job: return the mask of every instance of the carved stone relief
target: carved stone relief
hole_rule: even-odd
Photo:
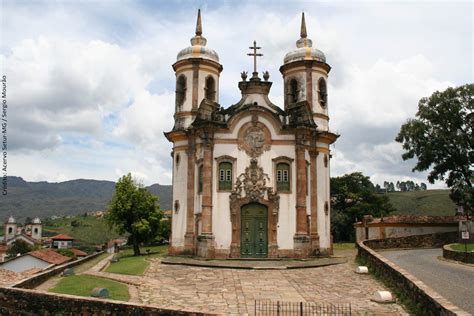
[[[258,157],[263,154],[263,152],[270,150],[271,144],[271,136],[269,131],[263,124],[258,122],[252,121],[249,126],[248,124],[244,125],[239,133],[239,149],[245,151],[250,157],[254,158]]]
[[[273,188],[266,185],[267,181],[270,181],[269,175],[263,172],[263,168],[259,166],[257,161],[254,157],[251,161],[250,166],[246,167],[245,172],[238,176],[235,185],[234,190],[231,192],[230,199],[231,204],[238,199],[246,198],[250,201],[257,201],[261,199],[271,201],[275,206],[273,209],[274,214],[278,219],[279,203],[279,195],[273,192]]]

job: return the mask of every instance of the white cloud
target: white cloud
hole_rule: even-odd
[[[129,171],[144,176],[147,183],[171,183],[170,145],[163,135],[173,124],[174,76],[171,66],[179,50],[189,45],[189,38],[194,35],[195,8],[184,4],[120,2],[80,2],[76,3],[36,2],[30,4],[6,1],[2,11],[4,40],[0,47],[0,61],[8,76],[9,110],[9,174],[37,180],[54,180],[84,177],[114,180]],[[252,61],[246,54],[251,43],[256,39],[264,55],[259,61],[259,70],[269,70],[273,83],[270,100],[282,107],[282,80],[278,69],[286,53],[294,48],[299,35],[300,10],[305,9],[309,36],[316,47],[324,51],[332,68],[329,81],[331,128],[342,134],[333,153],[332,174],[337,175],[354,171],[362,171],[376,181],[398,177],[424,177],[410,172],[414,162],[402,162],[400,146],[393,141],[401,124],[416,113],[418,100],[450,85],[459,85],[472,78],[472,14],[472,3],[441,4],[428,3],[416,4],[402,2],[312,3],[308,2],[265,4],[249,2],[236,6],[226,3],[203,3],[203,29],[209,46],[217,51],[224,67],[220,83],[220,99],[224,108],[239,101],[240,93],[237,86],[242,70],[251,71]]]
[[[149,83],[150,75],[139,71],[140,59],[115,45],[99,41],[80,42],[65,40],[51,40],[45,37],[41,37],[35,40],[27,39],[12,48],[11,54],[2,57],[8,82],[8,91],[11,107],[9,112],[11,149],[33,149],[52,148],[59,145],[61,134],[66,132],[90,134],[100,138],[103,131],[102,120],[109,113],[121,110],[137,92]]]

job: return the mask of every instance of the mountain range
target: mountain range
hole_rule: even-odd
[[[12,214],[19,221],[28,217],[32,218],[37,217],[43,218],[52,216],[77,215],[92,211],[105,210],[112,197],[115,187],[115,182],[110,181],[96,180],[80,179],[56,183],[43,182],[32,182],[26,181],[20,177],[10,176],[7,179],[7,195],[0,196],[0,220],[5,219]],[[172,192],[172,185],[167,185],[154,184],[146,187],[151,193],[159,197],[160,209],[166,210],[171,208]]]

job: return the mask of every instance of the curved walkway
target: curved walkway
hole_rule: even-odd
[[[380,251],[381,254],[410,273],[450,301],[464,310],[474,314],[474,267],[450,262],[438,259],[438,257],[442,257],[442,249],[415,249],[411,250],[398,250]]]

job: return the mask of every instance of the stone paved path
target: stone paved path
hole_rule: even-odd
[[[141,303],[176,309],[225,314],[254,314],[254,300],[261,300],[328,303],[351,303],[353,312],[367,312],[367,315],[408,315],[399,304],[382,305],[369,301],[376,290],[385,290],[384,286],[369,275],[359,275],[354,273],[355,265],[351,258],[344,264],[323,267],[291,270],[249,270],[227,269],[196,267],[162,264],[158,258],[150,258],[151,264],[144,276],[129,276],[95,271],[87,273],[116,280],[136,286],[138,299]]]

